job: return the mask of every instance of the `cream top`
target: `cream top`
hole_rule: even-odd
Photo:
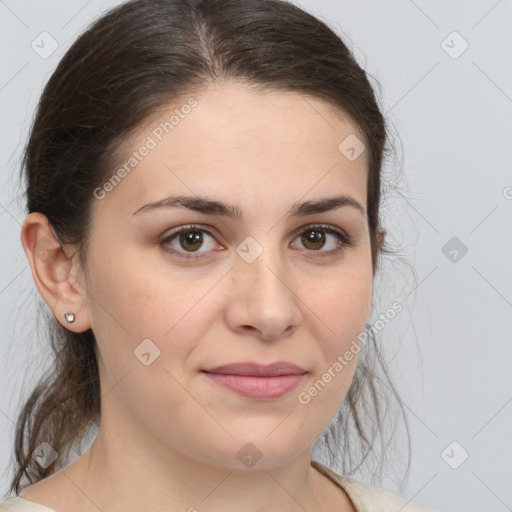
[[[351,500],[357,512],[434,512],[434,511],[423,508],[399,496],[378,487],[369,485],[351,478],[341,476],[332,471],[322,464],[316,461],[311,461],[312,466],[327,477],[345,491]],[[0,512],[60,512],[28,500],[20,496],[16,496],[6,500],[0,504]]]

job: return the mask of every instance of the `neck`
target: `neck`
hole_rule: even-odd
[[[282,466],[259,468],[257,462],[253,467],[247,468],[224,466],[207,461],[199,461],[160,443],[157,439],[128,421],[115,420],[108,414],[113,410],[109,408],[102,412],[101,426],[93,445],[80,458],[63,469],[71,488],[78,497],[72,501],[76,511],[105,510],[112,512],[134,512],[146,509],[161,511],[172,509],[191,512],[205,510],[213,510],[258,512],[262,510],[268,512],[317,511],[324,510],[320,503],[325,501],[325,477],[319,474],[311,465],[311,445],[296,457]]]

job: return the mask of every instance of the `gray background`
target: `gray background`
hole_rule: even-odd
[[[387,166],[386,176],[402,188],[390,195],[384,206],[388,237],[402,248],[400,255],[415,268],[417,282],[406,266],[394,264],[390,256],[375,302],[374,320],[397,299],[405,306],[403,310],[381,333],[407,411],[412,431],[412,469],[408,485],[399,491],[420,504],[442,511],[512,511],[512,380],[510,368],[512,349],[512,281],[510,267],[512,252],[512,171],[510,149],[512,142],[512,1],[413,1],[297,0],[293,1],[323,19],[343,36],[361,65],[380,82],[379,99],[397,136],[400,160]],[[0,254],[1,339],[0,344],[0,495],[7,491],[14,425],[20,402],[45,369],[47,353],[35,333],[36,289],[18,237],[23,214],[17,182],[20,154],[41,89],[66,49],[91,20],[118,2],[77,0],[55,1],[0,0],[0,71],[1,147],[0,232],[4,248]],[[46,30],[58,43],[57,51],[43,59],[30,45]],[[391,475],[381,485],[394,493],[399,488]]]

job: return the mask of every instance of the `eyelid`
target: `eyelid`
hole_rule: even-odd
[[[340,228],[330,224],[316,223],[311,223],[300,227],[294,232],[293,236],[295,237],[300,234],[306,231],[317,229],[321,229],[328,232],[337,234],[344,237],[347,242],[351,241],[351,238],[346,231]]]

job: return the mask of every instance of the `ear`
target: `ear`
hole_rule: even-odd
[[[72,246],[63,247],[54,233],[46,216],[37,212],[27,214],[21,230],[21,241],[31,269],[34,281],[39,292],[52,311],[58,322],[70,331],[81,332],[88,330],[91,326],[86,305],[86,288],[80,284],[79,279],[81,271],[77,254],[73,255]],[[67,323],[64,314],[72,311],[75,315],[75,322]]]
[[[380,261],[381,255],[380,255],[383,245],[385,241],[386,231],[385,229],[377,229],[377,252],[376,261],[373,267],[372,273],[374,277],[377,270],[378,262]],[[368,318],[373,308],[373,278],[372,281],[372,295],[370,307],[367,317]]]
[[[381,250],[385,240],[386,230],[384,229],[379,229],[377,233],[378,247],[379,252]]]

